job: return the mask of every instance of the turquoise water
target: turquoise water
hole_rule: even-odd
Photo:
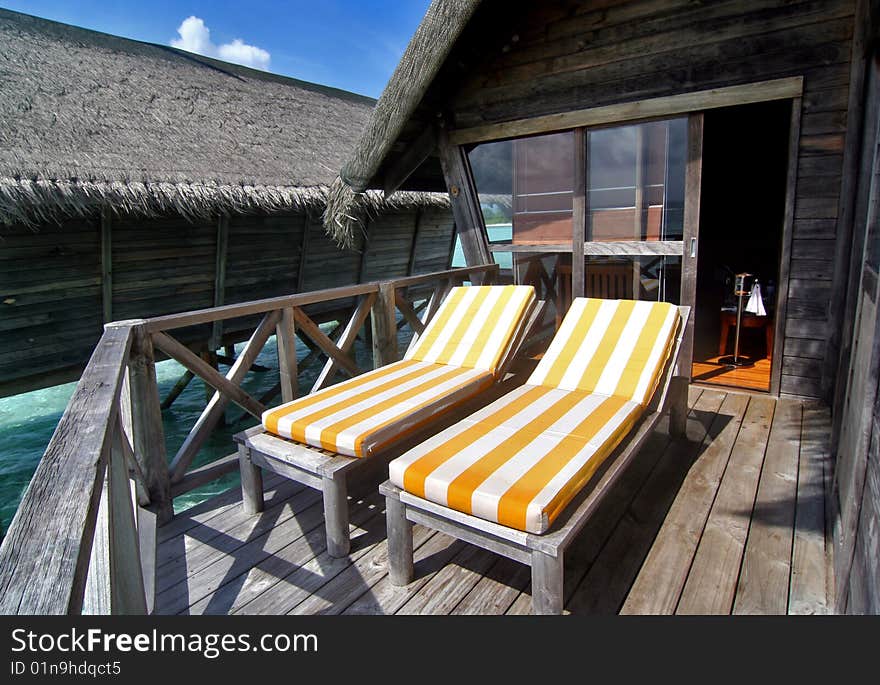
[[[512,238],[512,223],[487,225],[487,233],[490,242],[510,241]],[[452,267],[461,267],[466,266],[466,262],[461,244],[457,237],[453,254]],[[502,269],[512,269],[512,253],[508,252],[495,252],[493,255],[496,261]]]
[[[75,382],[0,400],[0,519],[3,531],[7,530],[23,494],[75,388]],[[206,405],[205,384],[196,377],[163,416],[167,451],[171,459]],[[232,404],[226,409],[227,425],[214,431],[190,469],[236,451],[230,436],[257,423],[249,414],[237,422],[243,410]],[[272,336],[256,360],[256,364],[269,368],[264,372],[251,372],[241,385],[257,399],[278,381],[277,347]],[[238,483],[239,474],[235,471],[175,500],[175,510],[179,512]],[[165,397],[185,370],[173,359],[156,364],[160,397]],[[322,364],[316,363],[300,373],[300,393],[307,393],[320,370]],[[355,359],[362,369],[373,368],[369,349],[358,339],[354,346]],[[404,328],[399,335],[400,350],[405,350],[411,336],[410,328]],[[298,358],[303,361],[309,350],[298,340],[297,344]],[[328,334],[332,324],[321,326]],[[220,369],[224,374],[229,368],[221,363]],[[269,405],[279,404],[281,398],[275,398]],[[241,352],[243,344],[236,345],[236,351]]]

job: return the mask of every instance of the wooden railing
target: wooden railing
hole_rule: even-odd
[[[278,351],[278,389],[284,402],[297,397],[302,362],[298,362],[295,345],[298,335],[312,350],[307,359],[326,358],[311,388],[313,392],[333,382],[339,372],[350,377],[363,372],[350,355],[357,336],[369,317],[374,368],[398,360],[398,328],[408,324],[418,336],[450,288],[466,281],[489,284],[498,277],[498,265],[487,265],[292,295],[165,316],[108,324],[52,437],[0,548],[0,614],[149,613],[153,604],[157,527],[173,517],[172,499],[237,468],[231,455],[192,471],[191,464],[232,403],[259,420],[268,397],[254,398],[241,384],[268,340],[275,334]],[[155,364],[157,350],[178,362],[214,389],[213,396],[170,461],[166,449]],[[256,315],[262,317],[225,376],[171,334],[183,328]],[[328,336],[308,313],[308,306],[335,301],[348,302],[348,316]]]

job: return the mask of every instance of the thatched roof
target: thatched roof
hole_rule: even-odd
[[[481,0],[433,0],[375,107],[364,131],[334,183],[325,215],[325,225],[328,231],[342,242],[350,241],[363,211],[363,198],[360,194],[372,185],[377,171],[414,111],[419,107],[426,91],[447,59],[456,41],[479,5]]]
[[[35,223],[90,212],[107,203],[117,213],[159,214],[174,210],[190,218],[213,216],[219,212],[268,211],[307,207],[323,208],[332,182],[369,117],[375,101],[367,97],[218,61],[168,47],[125,39],[0,9],[0,219],[0,223]],[[412,193],[393,200],[397,206],[445,202],[441,197]],[[373,210],[384,206],[379,193],[368,197]]]

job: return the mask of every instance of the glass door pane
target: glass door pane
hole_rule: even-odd
[[[683,237],[684,197],[687,143],[687,117],[668,120],[590,130],[587,134],[587,176],[585,240],[589,243],[663,241],[681,241]],[[681,258],[677,256],[649,255],[643,256],[594,256],[587,249],[584,294],[591,297],[660,300],[678,303],[680,295]]]

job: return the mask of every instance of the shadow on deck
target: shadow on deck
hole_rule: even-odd
[[[566,557],[566,611],[574,614],[613,613],[785,614],[829,612],[831,583],[825,494],[830,476],[827,442],[831,424],[828,410],[815,403],[783,400],[691,387],[687,439],[672,440],[663,428],[655,433],[581,533]],[[529,568],[420,526],[414,527],[415,580],[404,588],[391,585],[386,570],[384,502],[371,481],[352,488],[352,552],[347,558],[335,559],[326,555],[320,493],[274,476],[266,478],[266,510],[250,517],[241,511],[239,491],[229,491],[186,512],[161,529],[157,576],[157,613],[207,613],[530,614]]]

